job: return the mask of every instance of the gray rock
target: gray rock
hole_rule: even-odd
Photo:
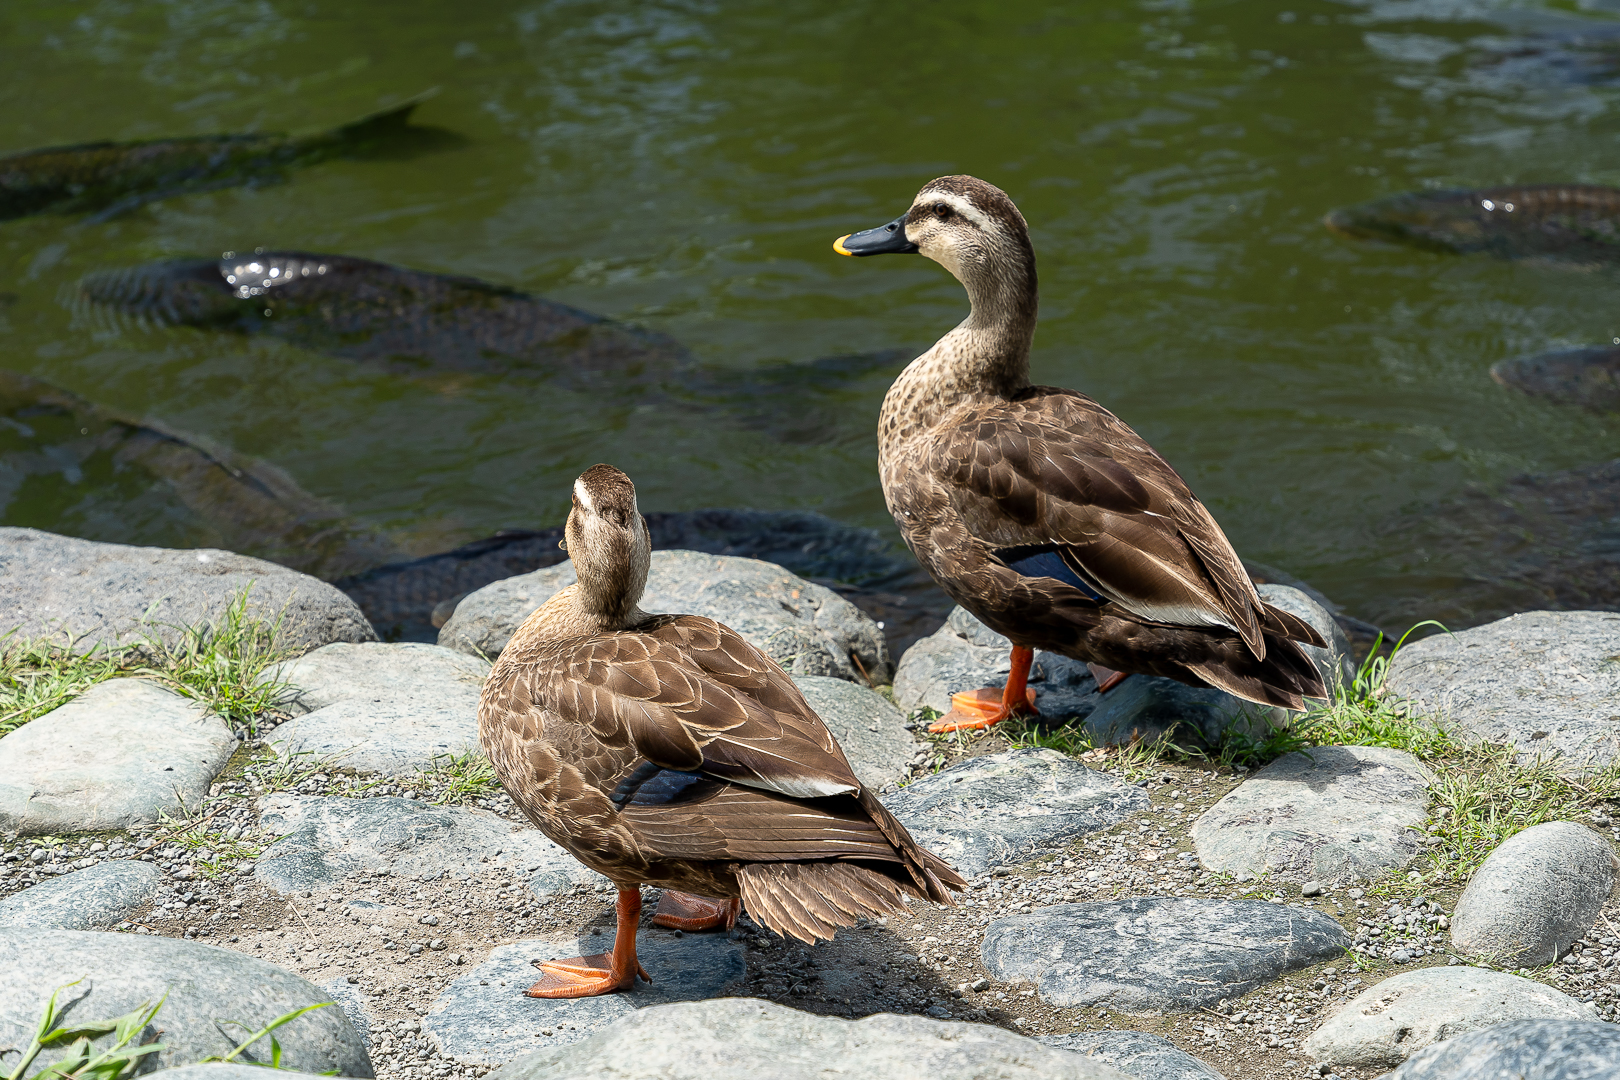
[[[371,1019],[364,1006],[363,998],[357,986],[348,982],[347,977],[339,977],[322,984],[320,988],[334,1003],[357,1033],[368,1056],[372,1049],[371,1030]]]
[[[1392,694],[1408,699],[1412,712],[1435,717],[1452,729],[1485,741],[1514,744],[1522,756],[1560,757],[1559,768],[1572,772],[1620,760],[1620,665],[1612,660],[1620,651],[1620,612],[1548,611],[1523,613],[1454,634],[1439,634],[1405,646],[1391,663],[1387,685]]]
[[[775,565],[756,560],[676,550],[654,551],[647,587],[640,606],[648,612],[702,615],[727,624],[794,675],[826,675],[857,682],[879,684],[887,681],[890,665],[883,633],[867,615],[827,588],[806,581]],[[571,562],[495,582],[464,597],[440,632],[438,644],[467,653],[495,658],[520,623],[557,592],[576,581]]]
[[[1620,1028],[1605,1022],[1538,1019],[1499,1024],[1422,1049],[1381,1080],[1610,1080],[1620,1073]]]
[[[154,895],[162,874],[155,865],[133,860],[114,860],[47,880],[0,900],[0,928],[19,928],[85,930],[108,927],[128,917]]]
[[[1191,1011],[1243,994],[1290,971],[1342,955],[1352,941],[1339,924],[1323,914],[1262,901],[1148,898],[1122,901],[1057,905],[997,920],[988,927],[980,953],[992,976],[1006,982],[1031,981],[1045,1002],[1062,1007],[1104,1004],[1125,1013],[1148,1014]]]
[[[610,914],[598,928],[602,933],[565,941],[528,940],[497,947],[479,967],[452,982],[434,1001],[422,1023],[437,1039],[441,1052],[466,1064],[501,1064],[540,1045],[564,1045],[582,1040],[617,1020],[655,1005],[717,997],[746,976],[746,954],[743,945],[722,932],[675,936],[673,932],[648,926],[638,935],[638,958],[654,982],[637,981],[633,991],[576,999],[547,999],[526,997],[524,991],[541,976],[531,961],[568,958],[605,952],[612,947],[614,929]]]
[[[162,1070],[163,1080],[264,1080],[264,1068],[260,1066],[237,1064],[233,1062],[184,1065],[177,1068]],[[291,1077],[320,1075],[283,1069],[278,1071],[277,1080],[287,1080]]]
[[[1356,667],[1350,642],[1339,621],[1319,599],[1298,588],[1280,584],[1257,585],[1257,591],[1266,602],[1305,621],[1321,634],[1327,643],[1327,648],[1304,646],[1306,653],[1311,657],[1330,692],[1342,687],[1347,688],[1353,683]]]
[[[575,1080],[579,1078],[657,1077],[663,1080],[825,1080],[830,1076],[870,1077],[892,1080],[1128,1080],[1118,1070],[989,1025],[946,1022],[915,1016],[881,1014],[854,1021],[808,1014],[766,1001],[733,998],[649,1009],[569,1046],[548,1048],[516,1060],[491,1075],[492,1080]]]
[[[882,800],[918,842],[953,865],[957,870],[970,878],[996,867],[1026,861],[1041,851],[1065,844],[1073,838],[1113,826],[1130,815],[1148,809],[1149,797],[1139,788],[1094,771],[1051,749],[1020,749],[970,759],[911,784]]]
[[[905,716],[885,698],[870,689],[839,679],[822,676],[799,676],[794,679],[811,707],[823,720],[840,745],[862,783],[875,790],[902,778],[918,745],[916,738],[905,726]]]
[[[1201,864],[1214,871],[1259,873],[1268,871],[1284,881],[1346,882],[1375,880],[1408,864],[1421,848],[1419,836],[1411,830],[1426,818],[1430,774],[1411,753],[1380,747],[1322,747],[1286,755],[1260,770],[1206,811],[1194,824],[1192,835]]]
[[[331,999],[306,980],[273,965],[227,949],[171,938],[102,932],[61,930],[41,931],[30,928],[0,930],[0,1046],[26,1045],[51,991],[76,979],[82,981],[59,994],[58,1006],[67,1006],[66,1021],[106,1020],[167,997],[150,1029],[161,1029],[166,1050],[155,1056],[159,1069],[191,1064],[206,1056],[229,1053],[250,1034],[285,1013]],[[336,1070],[342,1076],[373,1077],[373,1071],[359,1036],[338,1009],[330,1006],[301,1016],[276,1031],[286,1069],[316,1073]],[[268,1061],[268,1040],[261,1040],[241,1056],[252,1061]],[[36,1059],[29,1075],[60,1057],[60,1051],[49,1048]]]
[[[199,806],[214,776],[223,768],[238,743],[222,722],[189,700],[146,680],[123,678],[97,684],[78,697],[0,739],[0,832],[46,834],[125,829],[135,824],[155,821],[160,810],[178,816],[183,806]]]
[[[479,658],[427,643],[337,643],[320,648],[268,674],[289,681],[299,691],[289,704],[292,712],[303,713],[274,730],[273,745],[283,757],[306,752],[321,758],[337,757],[340,765],[368,773],[407,776],[430,766],[434,758],[480,751],[477,733],[477,699],[490,666]]]
[[[1086,720],[1085,729],[1098,744],[1117,745],[1139,740],[1151,742],[1166,737],[1216,747],[1234,731],[1258,739],[1272,728],[1287,724],[1288,711],[1248,702],[1219,689],[1191,687],[1168,678],[1133,674],[1107,693]]]
[[[894,675],[894,691],[897,704],[908,715],[925,706],[942,713],[950,710],[952,693],[984,687],[1004,687],[1009,676],[1010,640],[985,626],[963,608],[956,607],[940,629],[907,649]],[[1028,685],[1035,690],[1038,711],[1048,720],[1057,724],[1090,714],[1098,702],[1095,683],[1084,664],[1058,654],[1037,650]]]
[[[260,799],[261,829],[282,836],[258,858],[254,877],[282,893],[326,888],[354,874],[384,870],[428,880],[444,875],[463,880],[497,870],[506,873],[517,870],[531,873],[530,888],[539,896],[549,896],[577,884],[593,884],[605,880],[586,868],[535,829],[510,822],[486,811],[435,806],[395,797],[356,799],[333,796],[304,796],[277,794]]]
[[[1036,1037],[1036,1041],[1048,1046],[1080,1054],[1115,1067],[1133,1080],[1226,1080],[1221,1073],[1178,1048],[1168,1039],[1147,1033],[1121,1030],[1085,1032],[1062,1035]]]
[[[1502,1022],[1539,1018],[1585,1020],[1591,1015],[1577,1000],[1544,984],[1508,974],[1464,966],[1443,966],[1402,973],[1375,984],[1350,1001],[1306,1039],[1303,1049],[1317,1061],[1362,1067],[1393,1067],[1424,1047]]]
[[[138,643],[145,634],[174,645],[184,629],[219,622],[234,598],[247,589],[247,613],[268,623],[280,619],[278,644],[298,654],[334,641],[371,641],[377,636],[354,602],[332,586],[304,574],[265,561],[214,549],[176,550],[92,542],[25,528],[0,527],[0,634],[15,628],[21,637],[51,636],[64,641],[71,635],[76,651],[118,643]]]
[[[1503,967],[1537,967],[1557,959],[1592,926],[1613,889],[1619,865],[1607,841],[1586,827],[1565,820],[1536,825],[1505,840],[1475,872],[1452,914],[1452,944],[1463,954],[1488,958]]]

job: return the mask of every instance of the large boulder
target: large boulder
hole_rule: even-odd
[[[1588,828],[1571,822],[1546,822],[1517,833],[1496,848],[1474,874],[1453,912],[1451,934],[1454,947],[1465,955],[1480,956],[1506,967],[1537,967],[1556,960],[1593,925],[1613,889],[1619,865],[1608,842]]]
[[[84,652],[103,645],[140,643],[147,635],[171,645],[181,640],[185,629],[221,623],[234,599],[246,592],[246,614],[265,623],[279,623],[278,645],[297,654],[334,641],[375,641],[376,633],[352,600],[329,584],[269,562],[215,549],[177,550],[92,542],[27,528],[5,527],[0,528],[0,634],[14,629],[22,638],[51,637]]]
[[[1043,1001],[1059,1007],[1104,1005],[1125,1013],[1152,1014],[1193,1011],[1242,995],[1293,970],[1342,956],[1352,942],[1341,926],[1324,914],[1262,901],[1147,898],[1131,900],[1057,905],[997,920],[988,927],[980,953],[991,976],[1006,982],[1032,981]]]
[[[889,661],[882,630],[853,604],[826,588],[804,580],[775,565],[755,560],[676,550],[654,551],[647,586],[640,605],[647,612],[703,615],[728,625],[795,675],[826,675],[876,685],[888,681]],[[440,645],[478,656],[497,657],[519,625],[542,604],[576,580],[571,562],[492,583],[462,599],[438,636]]]
[[[491,1074],[492,1080],[572,1080],[583,1077],[655,1077],[666,1080],[823,1080],[830,1076],[866,1076],[900,1080],[1128,1080],[1114,1068],[992,1026],[938,1021],[921,1017],[881,1014],[854,1021],[813,1015],[764,1001],[734,998],[687,1004],[670,1004],[640,1011],[577,1043],[524,1056]]]
[[[480,691],[490,665],[480,658],[427,643],[333,643],[280,666],[265,676],[282,678],[296,689],[286,707],[298,716],[274,730],[273,745],[283,757],[307,752],[319,758],[337,757],[339,765],[367,773],[408,776],[431,765],[436,758],[479,752],[477,712]]]
[[[891,702],[871,689],[837,678],[807,675],[794,678],[808,703],[821,718],[840,745],[861,783],[875,790],[902,779],[919,743],[905,724],[905,718]]]
[[[1542,1018],[1582,1020],[1591,1018],[1580,1002],[1549,986],[1510,974],[1463,966],[1441,966],[1400,973],[1372,986],[1347,1003],[1306,1040],[1303,1048],[1315,1060],[1341,1066],[1394,1067],[1424,1047],[1496,1024],[1516,1020]]]
[[[1534,611],[1452,634],[1439,634],[1403,647],[1391,662],[1387,684],[1390,693],[1407,700],[1411,713],[1433,718],[1452,729],[1481,740],[1513,744],[1522,756],[1556,757],[1560,768],[1571,773],[1620,761],[1620,666],[1613,659],[1620,651],[1620,613],[1596,611]]]
[[[1284,880],[1333,882],[1377,879],[1408,864],[1421,848],[1415,829],[1426,817],[1430,775],[1411,753],[1379,747],[1321,747],[1285,755],[1259,771],[1209,809],[1194,824],[1192,835],[1201,863],[1211,871],[1271,873]]]
[[[105,928],[127,918],[155,895],[162,873],[155,865],[135,860],[113,860],[44,881],[0,900],[0,927],[18,928],[87,930]]]
[[[33,834],[66,833],[121,829],[156,820],[160,811],[179,816],[185,807],[198,807],[238,743],[220,719],[207,714],[195,703],[144,679],[122,678],[99,683],[76,698],[0,739],[0,831]]]
[[[963,607],[955,607],[942,628],[911,646],[900,660],[894,678],[895,700],[907,715],[925,706],[942,713],[950,710],[952,693],[984,687],[1004,687],[1010,672],[1011,640],[985,626]],[[1062,723],[1089,715],[1099,702],[1095,682],[1085,664],[1056,653],[1037,650],[1028,685],[1036,691],[1036,708],[1049,722]]]
[[[969,759],[911,784],[882,800],[918,842],[969,878],[1000,866],[1023,862],[1085,834],[1106,829],[1149,807],[1150,800],[1142,789],[1090,769],[1053,749],[1020,749]]]
[[[1606,1022],[1551,1019],[1533,1019],[1501,1023],[1433,1045],[1419,1052],[1379,1080],[1610,1080],[1620,1074],[1620,1028]]]
[[[66,1021],[109,1020],[161,999],[164,1005],[144,1034],[155,1038],[160,1029],[165,1050],[155,1056],[159,1069],[191,1064],[207,1056],[228,1054],[248,1035],[289,1012],[331,999],[312,983],[273,965],[228,949],[169,938],[89,931],[0,929],[0,1046],[25,1046],[52,991],[78,979],[57,996]],[[359,1036],[337,1007],[327,1006],[299,1017],[276,1030],[284,1069],[371,1078],[374,1074]],[[248,1061],[269,1062],[270,1047],[266,1038],[240,1056]],[[27,1076],[62,1056],[54,1046],[37,1057]],[[109,1042],[105,1035],[92,1045]]]

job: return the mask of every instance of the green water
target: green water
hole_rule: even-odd
[[[891,220],[930,177],[971,171],[1008,189],[1030,222],[1040,265],[1043,313],[1033,361],[1036,380],[1087,390],[1139,429],[1209,503],[1241,553],[1303,576],[1360,616],[1394,625],[1429,614],[1444,576],[1475,569],[1415,560],[1402,540],[1425,507],[1471,485],[1606,460],[1620,454],[1620,422],[1514,396],[1486,376],[1491,362],[1519,353],[1620,338],[1617,275],[1349,244],[1327,235],[1318,219],[1332,207],[1422,185],[1562,181],[1620,184],[1620,85],[1569,78],[1568,65],[1516,54],[1514,42],[1614,25],[1620,3],[1322,2],[1015,4],[418,4],[260,0],[80,3],[8,0],[0,16],[0,153],[83,140],[330,127],[437,85],[417,119],[464,134],[466,147],[406,160],[327,162],[277,185],[176,196],[105,222],[46,215],[0,224],[0,364],[282,465],[305,487],[429,552],[506,527],[556,523],[578,471],[605,459],[633,475],[645,510],[732,506],[812,509],[891,532],[875,473],[875,417],[892,370],[821,388],[786,432],[716,421],[629,395],[604,401],[482,377],[407,379],[277,342],[194,330],[106,330],[76,319],[63,299],[90,269],[260,246],[344,253],[497,281],[670,333],[711,368],[743,370],[895,345],[921,351],[966,312],[960,287],[923,259],[844,260],[829,249],[834,236]],[[47,500],[8,506],[5,523],[68,529]],[[159,529],[98,539],[176,543]]]

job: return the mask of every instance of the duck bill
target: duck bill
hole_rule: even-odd
[[[918,252],[918,247],[907,239],[905,230],[906,214],[885,225],[844,236],[834,242],[834,250],[843,255],[855,257],[885,254],[910,254]]]

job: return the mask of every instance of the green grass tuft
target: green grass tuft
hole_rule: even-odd
[[[268,671],[288,655],[277,643],[282,615],[267,623],[248,614],[247,605],[251,584],[232,597],[220,621],[199,627],[162,626],[178,631],[178,640],[169,645],[149,631],[136,642],[116,647],[99,646],[84,653],[74,651],[75,640],[25,639],[12,632],[0,638],[0,737],[61,706],[98,683],[120,677],[148,678],[195,700],[230,724],[255,735],[259,719],[285,697],[291,685]]]

